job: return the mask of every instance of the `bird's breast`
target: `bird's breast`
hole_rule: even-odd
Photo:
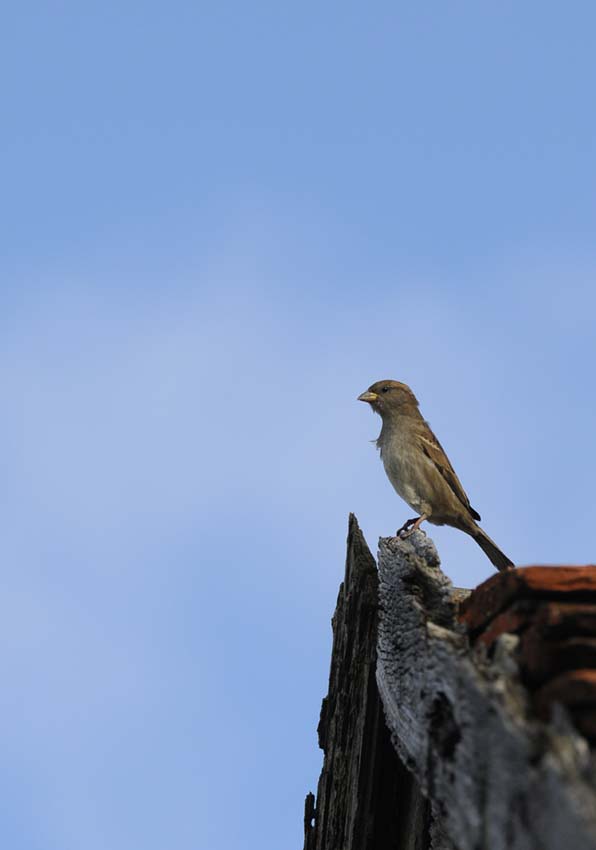
[[[400,497],[415,511],[419,513],[429,513],[427,504],[421,493],[414,465],[415,461],[412,454],[405,443],[397,437],[393,438],[380,446],[381,458],[387,475],[392,485]]]

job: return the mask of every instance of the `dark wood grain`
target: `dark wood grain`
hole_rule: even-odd
[[[324,752],[324,761],[315,801],[312,793],[307,796],[305,804],[305,850],[428,850],[430,840],[428,803],[421,794],[415,779],[400,761],[390,739],[375,679],[378,614],[378,575],[376,565],[354,517],[350,515],[344,583],[340,587],[335,613],[333,617],[333,644],[328,693],[323,702],[318,730],[319,743]]]
[[[350,519],[345,574],[333,620],[333,645],[328,693],[323,702],[318,732],[324,760],[316,795],[307,795],[304,814],[305,850],[555,850],[594,850],[596,846],[596,776],[588,743],[596,739],[596,567],[526,568],[496,575],[472,592],[454,588],[442,570],[434,543],[420,530],[406,540],[388,538],[380,540],[379,571],[353,515]]]

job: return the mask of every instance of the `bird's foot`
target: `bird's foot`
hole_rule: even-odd
[[[409,530],[411,525],[412,526],[419,521],[420,517],[415,517],[408,520],[403,524],[401,528],[396,531],[396,537],[400,537],[402,539],[406,539],[416,529],[412,528],[413,529]]]
[[[408,538],[414,531],[418,530],[422,522],[427,519],[427,515],[423,514],[421,516],[408,520],[397,532],[396,536],[403,540]]]

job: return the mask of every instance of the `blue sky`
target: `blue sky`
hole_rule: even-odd
[[[304,794],[316,786],[320,765],[316,728],[331,646],[330,620],[343,570],[347,513],[355,511],[372,548],[411,514],[387,483],[373,445],[380,423],[354,398],[377,378],[391,377],[410,382],[491,536],[518,563],[593,563],[596,306],[593,5],[522,4],[188,3],[21,3],[3,13],[2,94],[0,360],[6,405],[0,426],[4,451],[0,671],[2,676],[0,781],[3,841],[14,850],[216,850],[300,848]],[[452,529],[429,529],[453,582],[472,587],[493,571],[474,541]]]

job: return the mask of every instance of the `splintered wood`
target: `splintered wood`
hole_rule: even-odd
[[[471,593],[455,588],[441,570],[434,543],[419,530],[406,540],[387,538],[380,541],[378,571],[354,517],[350,519],[345,577],[333,621],[333,646],[328,693],[321,712],[318,737],[325,756],[316,799],[309,793],[305,807],[305,850],[596,850],[596,761],[589,742],[596,742],[596,567],[533,567],[497,574]]]

